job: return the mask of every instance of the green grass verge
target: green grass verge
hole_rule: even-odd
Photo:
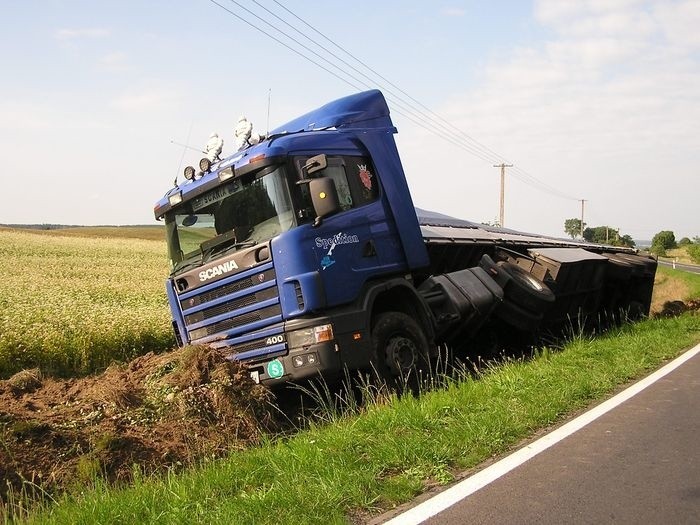
[[[697,274],[681,270],[671,268],[659,265],[657,269],[657,273],[678,279],[688,286],[688,292],[686,297],[683,297],[684,300],[695,299],[700,298],[700,274]]]
[[[233,454],[226,460],[213,462],[199,469],[150,480],[140,480],[126,489],[114,490],[99,485],[79,495],[69,495],[31,515],[29,521],[39,523],[329,523],[346,523],[348,514],[378,511],[406,501],[425,489],[426,484],[450,482],[454,472],[470,468],[494,455],[503,453],[534,432],[599,399],[700,341],[700,316],[689,313],[677,318],[646,321],[625,327],[594,340],[582,338],[570,342],[562,352],[545,350],[529,361],[512,361],[485,371],[480,379],[467,378],[416,398],[407,396],[367,407],[361,414],[336,417],[332,425],[316,425],[289,438],[271,441],[262,446]]]

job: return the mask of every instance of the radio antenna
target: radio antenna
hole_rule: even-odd
[[[267,115],[266,132],[266,136],[269,136],[269,121],[270,115],[271,95],[271,88],[269,88],[268,93],[268,100]]]
[[[174,186],[177,186],[177,179],[180,172],[182,168],[181,167],[183,163],[185,154],[187,149],[197,149],[191,147],[186,144],[182,144],[178,143],[171,139],[170,143],[183,147],[183,149],[179,165],[176,174],[174,181]],[[188,132],[186,141],[189,142],[193,125],[194,119],[193,119],[190,124]]]

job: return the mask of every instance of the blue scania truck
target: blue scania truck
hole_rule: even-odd
[[[271,386],[321,375],[332,376],[347,370],[373,369],[390,379],[424,366],[439,345],[467,345],[486,332],[526,334],[556,328],[570,322],[618,322],[622,316],[640,317],[649,313],[656,261],[627,249],[553,238],[486,226],[415,208],[393,135],[397,132],[382,93],[374,90],[348,96],[320,107],[270,132],[262,141],[214,163],[202,158],[198,171],[189,166],[185,171],[187,181],[174,187],[155,205],[155,217],[165,223],[171,270],[166,286],[177,344],[205,344],[217,349],[230,359],[244,362],[254,380]]]

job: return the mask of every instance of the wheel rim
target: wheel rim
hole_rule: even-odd
[[[404,336],[394,336],[388,341],[386,349],[386,361],[391,370],[394,375],[400,375],[409,371],[417,362],[417,356],[418,352],[417,347],[414,341]]]

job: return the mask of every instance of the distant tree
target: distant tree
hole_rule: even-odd
[[[685,246],[691,244],[691,240],[687,237],[683,237],[677,243],[679,247],[681,246]]]
[[[674,233],[665,229],[665,231],[661,231],[655,235],[652,240],[652,248],[656,245],[663,247],[664,251],[678,247],[677,246]]]
[[[588,241],[591,242],[600,242],[595,240],[597,237],[597,232],[598,228],[594,228],[588,227],[584,229],[583,234],[583,238]]]
[[[564,225],[564,231],[571,236],[572,239],[580,235],[581,233],[581,220],[577,218],[571,218],[565,220]],[[584,221],[583,225],[585,229],[586,224]]]
[[[589,227],[584,230],[583,235],[584,239],[590,242],[619,246],[634,247],[636,246],[635,242],[630,235],[620,235],[619,229],[612,228],[608,226],[598,226],[596,227]]]
[[[591,242],[611,244],[619,235],[619,231],[607,226],[599,226],[591,228],[586,228],[584,231],[584,239],[585,239]]]
[[[660,257],[663,257],[667,256],[666,249],[660,244],[652,244],[652,245],[649,250],[651,253],[656,255]]]
[[[620,237],[618,242],[619,242],[621,246],[625,246],[627,247],[634,248],[636,245],[635,241],[633,240],[631,236],[626,234]]]
[[[689,255],[693,261],[695,263],[700,264],[700,243],[694,243],[696,244],[691,244],[687,246],[686,250]]]

